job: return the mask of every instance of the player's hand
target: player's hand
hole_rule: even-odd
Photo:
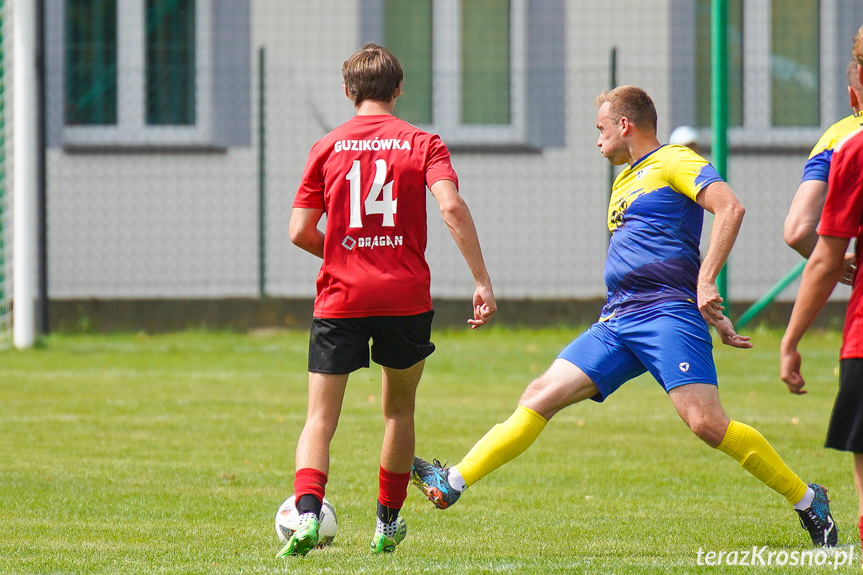
[[[780,351],[780,376],[792,394],[802,395],[807,393],[805,387],[805,381],[802,376],[800,371],[802,363],[802,357],[796,349],[786,349],[782,348]]]
[[[720,295],[716,284],[712,282],[706,282],[698,284],[697,293],[697,303],[699,310],[706,321],[711,325],[718,328],[717,324],[721,323],[725,319],[724,312],[723,299]],[[733,326],[730,331],[734,333]]]
[[[720,337],[723,344],[733,347],[743,349],[749,349],[753,347],[750,337],[737,334],[730,319],[721,314],[721,320],[717,321],[712,321],[705,316],[706,321],[716,329]]]
[[[852,252],[845,253],[844,262],[844,271],[839,281],[841,283],[845,285],[852,285],[857,271],[856,262],[856,255]]]
[[[470,324],[472,329],[476,329],[488,323],[497,310],[495,299],[491,288],[482,287],[478,287],[473,297],[473,301],[474,317],[466,322]]]

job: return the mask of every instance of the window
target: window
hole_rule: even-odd
[[[513,111],[513,97],[518,98],[524,89],[524,65],[514,66],[517,59],[512,52],[524,44],[525,20],[525,0],[422,0],[415,2],[385,0],[384,5],[384,43],[402,60],[405,71],[405,107],[399,102],[398,114],[406,120],[439,132],[447,139],[467,143],[518,143],[524,141],[523,111]]]
[[[66,0],[46,6],[46,26],[49,37],[63,37],[63,42],[49,44],[46,73],[47,102],[49,113],[48,146],[92,147],[223,147],[250,143],[250,27],[249,0]]]
[[[772,3],[771,8],[771,44],[770,59],[771,101],[771,122],[773,126],[820,126],[820,44],[819,31],[820,13],[818,0],[798,0],[793,3]]]
[[[67,4],[66,41],[66,97],[65,120],[68,125],[111,125],[117,122],[117,1],[68,0]]]
[[[385,14],[383,43],[398,57],[409,80],[404,86],[404,93],[398,100],[399,116],[405,120],[418,125],[428,125],[432,123],[432,91],[433,87],[432,68],[432,0],[414,0],[408,3],[401,0],[385,0],[384,9]]]
[[[146,121],[148,125],[195,125],[196,82],[195,0],[146,0]]]
[[[727,43],[728,55],[727,66],[728,84],[727,88],[728,98],[728,126],[742,126],[743,122],[743,0],[729,0],[728,5],[727,32]],[[697,101],[705,104],[696,108],[696,125],[700,127],[709,126],[711,122],[712,106],[711,96],[712,90],[712,55],[710,42],[700,41],[696,43],[695,93]],[[712,0],[696,0],[696,34],[702,38],[710,38],[711,30],[711,8]]]
[[[518,70],[512,71],[512,54],[510,48],[513,43],[511,23],[511,2],[507,0],[472,0],[461,4],[462,38],[461,69],[461,110],[462,122],[467,125],[506,125],[512,123],[512,101],[513,77],[520,75]],[[518,7],[519,13],[524,8]]]
[[[728,83],[729,141],[732,145],[809,147],[829,125],[850,113],[846,91],[845,67],[850,58],[850,44],[863,13],[863,4],[849,0],[800,0],[795,2],[742,0],[728,0]],[[704,139],[709,138],[710,112],[710,0],[672,0],[672,118],[674,125],[693,124],[705,128]]]
[[[515,0],[362,0],[362,41],[378,42],[388,47],[400,60],[405,71],[404,92],[397,105],[397,115],[429,131],[440,134],[450,147],[522,147],[539,148],[563,144],[564,82],[564,0],[551,0],[541,3]]]

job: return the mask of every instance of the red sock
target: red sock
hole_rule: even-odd
[[[304,495],[312,495],[322,501],[324,497],[327,480],[327,475],[322,472],[312,468],[304,468],[296,471],[294,482],[294,494],[297,501]]]
[[[861,537],[861,547],[863,547],[863,515],[861,515],[859,519],[858,527],[858,531]]]
[[[379,477],[379,493],[378,502],[390,509],[401,509],[406,498],[407,494],[407,488],[410,481],[410,473],[398,474],[390,472],[380,466]]]

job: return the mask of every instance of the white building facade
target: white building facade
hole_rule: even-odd
[[[287,228],[292,200],[311,144],[354,113],[342,91],[340,65],[368,40],[388,45],[403,61],[407,78],[395,113],[441,136],[451,149],[462,192],[472,211],[499,299],[571,300],[604,298],[602,271],[608,233],[605,224],[611,172],[596,146],[594,97],[613,83],[640,85],[652,95],[658,110],[661,141],[681,123],[698,126],[702,145],[709,146],[709,0],[410,0],[106,0],[86,2],[49,0],[46,7],[48,296],[53,300],[254,298],[262,294],[285,298],[312,298],[319,261],[289,243]],[[800,260],[782,240],[782,225],[808,153],[826,127],[849,113],[845,76],[853,35],[863,21],[863,4],[855,0],[800,1],[741,0],[729,2],[729,181],[748,210],[729,268],[730,298],[751,301],[759,297]],[[473,282],[435,208],[430,204],[429,258],[435,298],[470,298]]]

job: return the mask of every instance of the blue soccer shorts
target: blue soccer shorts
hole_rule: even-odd
[[[708,326],[695,304],[688,302],[665,302],[659,304],[627,312],[596,323],[565,348],[558,356],[580,368],[597,386],[599,394],[592,399],[601,402],[629,380],[649,371],[667,392],[677,386],[694,383],[717,385],[717,377],[712,352],[712,341]]]

